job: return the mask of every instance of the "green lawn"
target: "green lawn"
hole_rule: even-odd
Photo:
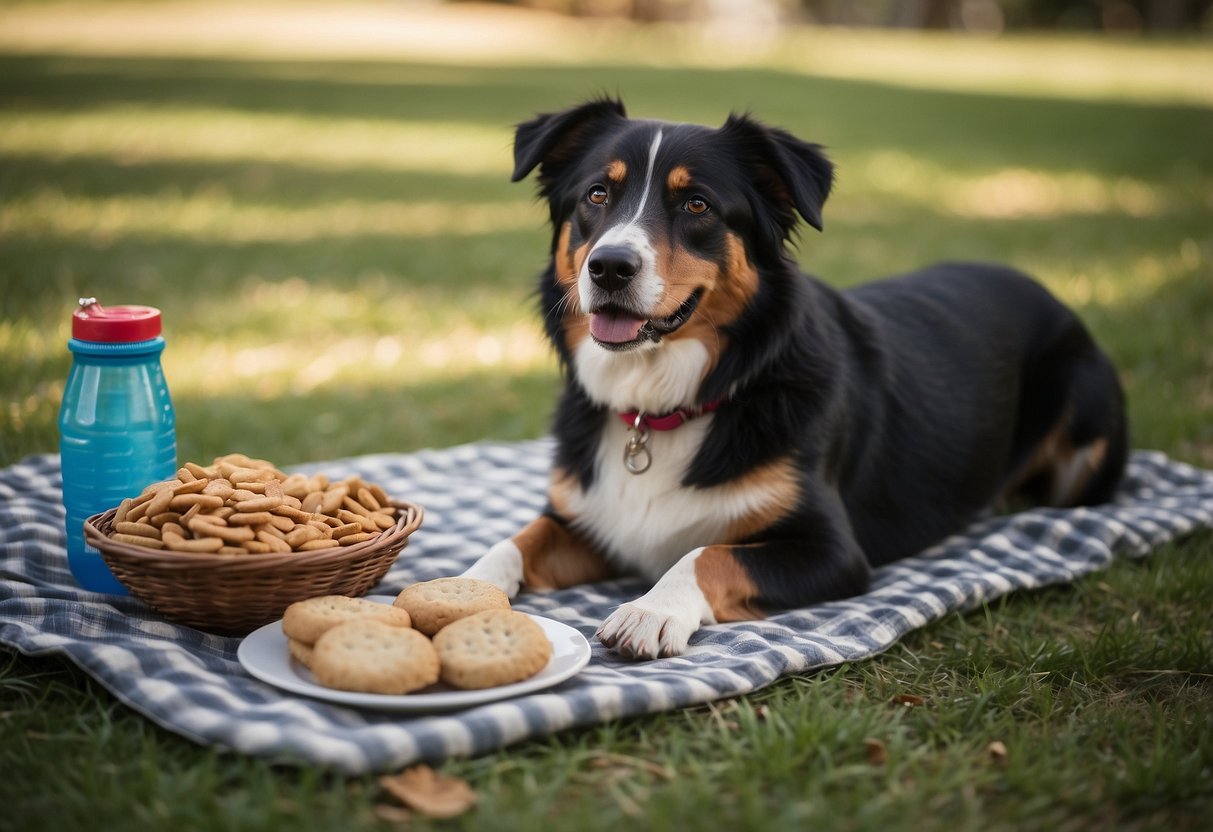
[[[944,258],[1002,259],[1034,273],[1078,311],[1123,370],[1135,444],[1213,468],[1213,94],[1191,78],[1213,76],[1209,44],[1019,38],[980,42],[838,32],[796,34],[763,55],[715,55],[654,32],[598,34],[547,58],[478,53],[474,61],[405,54],[281,54],[92,43],[70,15],[61,28],[80,39],[53,47],[13,34],[0,13],[0,464],[57,448],[55,417],[67,372],[69,315],[78,295],[161,307],[182,460],[242,450],[283,464],[542,434],[560,380],[533,313],[532,285],[549,241],[530,185],[509,185],[512,124],[603,91],[621,94],[635,115],[719,123],[736,108],[826,145],[840,172],[822,235],[806,231],[799,246],[804,267],[841,286]],[[1069,587],[1024,594],[919,631],[875,661],[787,681],[735,702],[570,732],[443,767],[477,789],[481,807],[442,829],[615,829],[621,824],[673,829],[1199,829],[1213,808],[1213,536],[1205,532],[1138,563],[1123,563]],[[0,829],[368,829],[377,827],[375,784],[219,755],[153,727],[64,661],[0,653]]]

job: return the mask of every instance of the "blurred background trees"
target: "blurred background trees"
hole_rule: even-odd
[[[1023,29],[1056,29],[1129,34],[1145,32],[1171,33],[1213,30],[1213,0],[498,0],[502,2],[580,16],[628,18],[640,21],[681,21],[739,17],[747,14],[761,19],[852,26],[927,29],[950,29],[992,33]]]

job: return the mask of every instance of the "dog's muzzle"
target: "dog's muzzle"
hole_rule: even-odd
[[[644,343],[659,342],[662,336],[668,335],[681,328],[694,312],[700,301],[702,290],[697,290],[670,315],[659,318],[646,319],[623,307],[610,303],[605,304],[593,311],[590,316],[590,333],[594,340],[606,349],[620,351],[630,349]]]

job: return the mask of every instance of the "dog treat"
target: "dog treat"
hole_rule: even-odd
[[[161,530],[151,523],[117,522],[112,525],[116,533],[120,533],[128,535],[135,535],[159,539],[161,535]]]
[[[147,537],[140,535],[119,533],[115,533],[110,537],[117,542],[154,549],[162,549],[166,544],[161,539]]]
[[[315,597],[292,603],[285,611],[282,624],[284,634],[289,638],[308,644],[315,644],[322,634],[337,625],[354,620],[377,620],[387,625],[407,628],[411,626],[410,614],[403,609],[385,604],[376,603],[366,599],[335,595]]]
[[[439,659],[441,680],[460,689],[480,689],[513,683],[529,678],[546,666],[552,654],[552,646],[541,627],[524,614],[509,609],[489,609],[461,618],[442,629],[432,640]]]
[[[394,606],[407,610],[412,619],[412,626],[431,637],[454,621],[481,611],[497,609],[510,610],[509,598],[501,589],[490,583],[476,579],[460,577],[447,577],[414,584],[404,589],[394,601]]]
[[[209,467],[188,461],[177,471],[176,478],[151,484],[138,497],[123,500],[116,510],[110,537],[117,542],[170,552],[213,552],[220,556],[314,551],[353,545],[374,539],[397,523],[397,511],[380,486],[353,476],[333,484],[326,475],[285,474],[267,461],[250,458],[240,453],[217,457]]]
[[[439,677],[439,660],[433,644],[422,634],[414,629],[391,626],[375,620],[354,620],[336,626],[324,633],[315,644],[311,657],[311,670],[318,684],[342,690],[392,695],[405,694],[436,682]]]

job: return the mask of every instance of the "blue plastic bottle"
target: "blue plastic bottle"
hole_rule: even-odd
[[[85,544],[82,528],[87,517],[117,506],[123,499],[137,495],[150,483],[172,477],[176,470],[175,415],[159,358],[166,344],[161,334],[160,310],[143,306],[101,307],[94,298],[82,298],[73,316],[72,337],[68,345],[74,357],[59,413],[60,446],[69,564],[74,577],[84,589],[126,595],[127,589],[113,576],[96,549]]]

